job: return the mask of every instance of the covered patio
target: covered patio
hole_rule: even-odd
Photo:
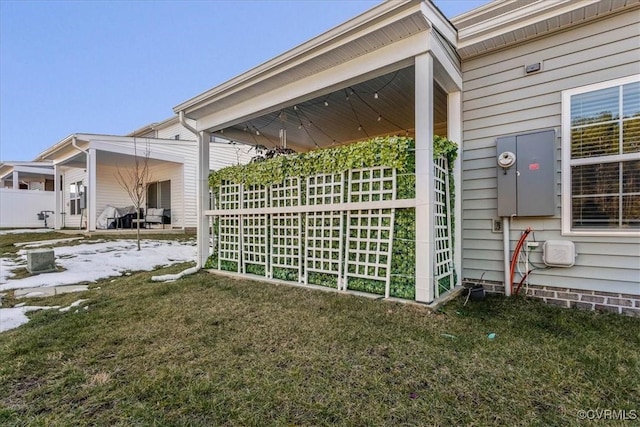
[[[107,222],[102,221],[98,225],[98,219],[106,207],[115,207],[117,212],[130,213],[133,202],[127,191],[118,181],[118,174],[125,178],[137,160],[141,165],[146,162],[148,167],[148,178],[144,184],[147,188],[141,208],[146,208],[151,201],[154,205],[162,203],[172,221],[171,214],[182,220],[183,200],[184,160],[160,145],[166,142],[147,138],[139,138],[84,134],[74,134],[40,155],[41,158],[52,159],[56,179],[55,198],[55,229],[74,228],[92,232],[102,228],[110,228],[110,223],[121,226],[122,222],[112,215]],[[159,187],[155,193],[153,200],[148,200],[149,188],[154,185]]]
[[[433,136],[440,135],[461,143],[461,80],[460,62],[454,48],[457,36],[454,28],[430,2],[409,0],[384,3],[296,48],[179,105],[174,109],[181,117],[196,120],[194,131],[199,136],[198,191],[198,244],[200,265],[204,265],[209,255],[209,218],[222,215],[222,210],[208,210],[209,141],[212,135],[219,135],[232,140],[272,148],[287,148],[299,152],[345,145],[379,136],[407,136],[415,139],[415,198],[390,203],[370,204],[369,209],[408,207],[415,209],[415,299],[419,302],[431,302],[436,298],[435,271],[435,206]],[[460,197],[455,198],[455,267],[460,272]],[[453,166],[455,173],[454,186],[460,188],[460,160]],[[351,211],[363,206],[346,205],[327,208]],[[249,215],[253,213],[245,209],[237,214]]]

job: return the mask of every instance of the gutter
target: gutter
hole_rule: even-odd
[[[201,254],[197,253],[196,265],[182,271],[182,272],[174,274],[169,274],[158,276],[152,276],[151,280],[156,282],[173,281],[177,280],[185,276],[197,273],[203,267],[201,261]],[[179,121],[181,125],[195,135],[198,143],[198,147],[203,143],[202,138],[200,133],[186,121],[183,111],[179,111]],[[196,198],[197,210],[197,222],[198,226],[197,233],[197,247],[199,250],[199,238],[202,231],[199,226],[201,222],[200,220],[203,213],[199,195],[199,191]]]

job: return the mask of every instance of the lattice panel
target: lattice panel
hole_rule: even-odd
[[[348,281],[350,277],[356,277],[385,282],[385,296],[389,297],[393,232],[395,220],[395,209],[375,209],[371,210],[349,211],[347,219],[347,239],[345,283],[345,288],[348,289]]]
[[[342,203],[344,199],[344,178],[343,174],[320,174],[307,178],[307,198],[306,205],[312,205],[331,204]]]
[[[434,161],[434,192],[435,190],[434,205],[435,249],[434,255],[435,259],[434,265],[435,271],[435,297],[438,298],[441,292],[453,289],[455,284],[453,278],[453,259],[451,233],[449,198],[449,190],[448,163],[446,158],[442,157]],[[445,277],[450,277],[446,287],[441,286],[440,283]]]
[[[270,195],[270,207],[284,207],[297,206],[301,205],[301,179],[297,177],[291,177],[293,178],[288,178],[281,184],[271,186]]]
[[[302,214],[297,213],[270,214],[270,276],[274,277],[274,268],[282,268],[297,271],[297,281],[302,281],[302,257],[303,253],[302,244],[302,231],[303,225]],[[270,195],[270,207],[284,208],[301,205],[301,179],[297,177],[288,178],[281,184],[271,186]]]
[[[343,245],[343,234],[344,214],[338,210],[333,212],[309,212],[306,216],[305,239],[305,262],[304,283],[308,283],[309,272],[325,273],[337,276],[337,285],[340,290],[342,283]],[[307,205],[330,204],[344,203],[344,174],[321,174],[307,178]]]
[[[234,262],[238,263],[238,270],[239,272],[240,260],[240,236],[239,217],[234,215],[224,215],[219,217],[218,226],[217,246],[218,248],[218,269],[221,269],[221,264],[226,261]]]
[[[270,231],[271,235],[270,254],[270,274],[273,278],[273,268],[286,268],[298,271],[298,281],[302,280],[302,220],[300,214],[285,214],[271,214],[271,226]]]
[[[343,229],[343,216],[341,212],[312,212],[307,214],[306,220],[305,251],[305,271],[304,282],[308,284],[308,273],[313,272],[337,275],[338,290],[341,288],[342,279],[343,245],[342,231]]]
[[[268,192],[265,186],[254,185],[250,185],[243,188],[242,206],[246,209],[263,208],[267,207],[267,198]]]
[[[268,223],[267,219],[267,215],[242,215],[242,269],[243,273],[247,273],[247,264],[251,264],[263,266],[264,270],[263,274],[266,274],[267,268],[267,246],[268,232],[267,227]]]
[[[354,170],[349,171],[349,202],[358,203],[374,201],[391,200],[395,199],[396,189],[396,173],[395,169],[379,167]]]
[[[219,209],[231,210],[240,208],[241,196],[242,190],[242,186],[239,184],[224,183],[220,186],[219,199],[218,197],[219,204],[218,202]]]

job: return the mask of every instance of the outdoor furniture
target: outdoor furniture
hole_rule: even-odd
[[[162,224],[162,228],[164,229],[164,208],[148,208],[146,214],[144,218],[145,223],[150,225],[153,224]]]

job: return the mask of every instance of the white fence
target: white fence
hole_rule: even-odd
[[[44,220],[38,219],[38,214],[43,211],[53,211],[55,202],[54,191],[21,190],[4,188],[0,188],[0,228],[31,228],[44,227]],[[48,227],[53,227],[53,217],[50,213],[47,222]]]

